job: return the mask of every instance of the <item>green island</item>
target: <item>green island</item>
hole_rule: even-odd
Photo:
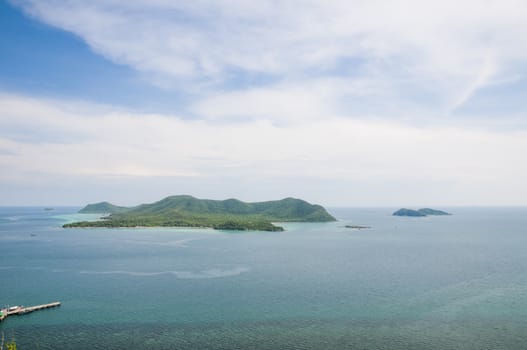
[[[115,228],[122,227],[200,227],[224,230],[284,231],[283,227],[277,226],[272,222],[322,222],[337,221],[322,206],[309,203],[303,200],[294,198],[286,198],[281,200],[249,203],[235,199],[217,200],[200,199],[186,195],[178,195],[168,197],[152,204],[143,204],[133,207],[116,206],[106,202],[90,204],[79,211],[79,213],[88,213],[109,214],[96,221],[84,221],[65,224],[64,228],[101,227]]]
[[[444,211],[428,208],[424,208],[417,210],[409,209],[405,208],[401,208],[392,214],[394,216],[400,216],[419,217],[423,217],[431,215],[434,216],[447,215],[451,215],[451,214]]]

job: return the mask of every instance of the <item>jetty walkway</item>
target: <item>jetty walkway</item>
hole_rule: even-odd
[[[27,307],[21,306],[15,306],[7,308],[1,309],[0,310],[0,322],[9,316],[14,315],[20,315],[30,313],[39,310],[50,308],[57,307],[61,305],[61,302],[53,302],[51,303]]]

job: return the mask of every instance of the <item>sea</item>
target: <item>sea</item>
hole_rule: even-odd
[[[61,301],[60,307],[9,317],[0,323],[0,337],[4,337],[4,348],[16,346],[16,350],[101,349],[374,349],[406,350],[449,349],[527,349],[527,208],[438,208],[452,212],[452,216],[398,217],[390,215],[396,208],[329,208],[338,221],[327,223],[285,223],[285,232],[236,232],[181,228],[63,229],[63,223],[96,217],[76,213],[79,208],[3,207],[0,211],[0,306],[33,305]],[[351,229],[345,225],[363,225],[370,229]]]

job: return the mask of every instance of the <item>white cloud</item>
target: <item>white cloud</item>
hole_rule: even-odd
[[[400,184],[406,184],[408,198],[432,198],[437,202],[452,204],[525,204],[527,189],[522,180],[527,176],[527,166],[523,160],[527,147],[527,133],[519,131],[507,133],[449,127],[417,128],[386,122],[379,122],[333,117],[324,120],[280,126],[261,120],[255,120],[244,123],[220,123],[182,119],[178,116],[141,114],[97,106],[38,99],[12,95],[0,95],[0,169],[0,180],[6,192],[11,186],[33,186],[45,179],[59,178],[74,181],[88,177],[101,186],[111,177],[124,178],[139,177],[152,179],[168,176],[180,181],[184,178],[194,178],[198,190],[200,181],[206,182],[214,178],[250,178],[253,184],[289,181],[290,189],[303,179],[311,179],[314,187],[335,182],[360,187],[361,197],[352,199],[356,205],[368,203],[368,197],[376,198],[378,205],[390,202],[390,193],[401,191]],[[345,187],[336,192],[324,194],[326,203],[346,203],[350,194]],[[47,139],[35,142],[30,136],[39,132],[46,129]],[[280,194],[266,192],[264,200],[288,193],[286,185]],[[257,196],[258,188],[244,189],[243,196]],[[82,135],[79,142],[71,142],[64,135]],[[230,196],[239,196],[240,187],[232,186]],[[310,187],[306,185],[303,196],[315,196]],[[128,191],[146,191],[139,187]],[[426,188],[426,195],[416,188]]]
[[[92,49],[113,61],[152,75],[154,81],[167,85],[170,80],[191,89],[188,82],[224,82],[237,70],[238,74],[259,73],[295,80],[301,85],[314,74],[347,75],[337,69],[349,58],[363,62],[355,66],[356,72],[347,78],[352,84],[357,75],[372,86],[388,83],[393,94],[409,89],[406,98],[417,104],[421,103],[414,90],[427,90],[438,102],[429,105],[429,111],[441,110],[446,113],[462,105],[482,87],[517,75],[527,56],[527,3],[522,0],[448,0],[438,1],[404,0],[305,1],[293,0],[284,1],[204,0],[187,2],[158,0],[154,1],[138,0],[127,1],[101,0],[88,1],[20,0],[15,2],[38,19],[76,34],[88,43]],[[386,98],[385,89],[378,89],[378,99]],[[339,73],[327,73],[335,68]]]
[[[351,116],[361,114],[350,107],[343,108],[343,100],[350,97],[356,100],[372,98],[376,98],[381,89],[386,89],[380,81],[376,84],[367,80],[363,81],[358,79],[354,81],[334,78],[326,78],[282,83],[271,86],[251,88],[239,91],[213,93],[195,102],[191,108],[192,112],[202,118],[217,120],[268,120],[278,124],[285,124],[311,122],[321,119],[326,119],[341,115]],[[383,104],[377,101],[377,105]]]
[[[90,180],[91,189],[113,180],[112,185],[135,179],[161,183],[161,176],[189,186],[180,192],[198,193],[205,183],[216,193],[255,199],[265,199],[294,194],[332,204],[388,204],[403,197],[413,204],[422,201],[451,204],[526,204],[527,189],[522,180],[527,174],[524,156],[527,149],[525,114],[510,112],[507,120],[484,120],[484,116],[462,120],[447,118],[470,103],[482,88],[522,80],[527,56],[527,3],[522,0],[462,0],[426,1],[418,0],[286,1],[203,0],[189,1],[149,0],[112,1],[12,0],[16,4],[41,21],[76,34],[97,53],[114,62],[132,67],[158,85],[185,90],[192,97],[177,108],[185,115],[149,114],[87,103],[33,98],[0,93],[0,182],[4,190],[37,186],[54,188],[49,182],[54,178],[73,183]],[[126,191],[147,191],[144,183],[139,187],[128,186]]]

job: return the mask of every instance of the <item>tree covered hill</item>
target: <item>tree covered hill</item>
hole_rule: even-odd
[[[451,215],[451,214],[443,211],[429,208],[424,208],[417,210],[409,209],[405,208],[401,208],[392,214],[394,216],[400,216],[419,217],[423,217],[431,215],[434,216],[447,215]]]
[[[116,206],[108,202],[102,202],[94,204],[89,204],[80,210],[79,209],[79,213],[91,214],[94,213],[94,214],[101,213],[114,213],[126,211],[128,208],[124,207]]]
[[[199,199],[188,195],[179,195],[165,198],[155,203],[138,205],[134,207],[119,207],[106,202],[88,205],[78,212],[85,213],[92,213],[111,214],[102,220],[89,222],[80,222],[64,225],[64,227],[121,227],[154,226],[210,227],[219,229],[280,231],[284,229],[271,223],[276,221],[283,222],[291,221],[300,222],[324,222],[336,220],[322,206],[311,204],[301,199],[289,198],[273,201],[250,203],[244,202],[236,199],[216,200]]]

